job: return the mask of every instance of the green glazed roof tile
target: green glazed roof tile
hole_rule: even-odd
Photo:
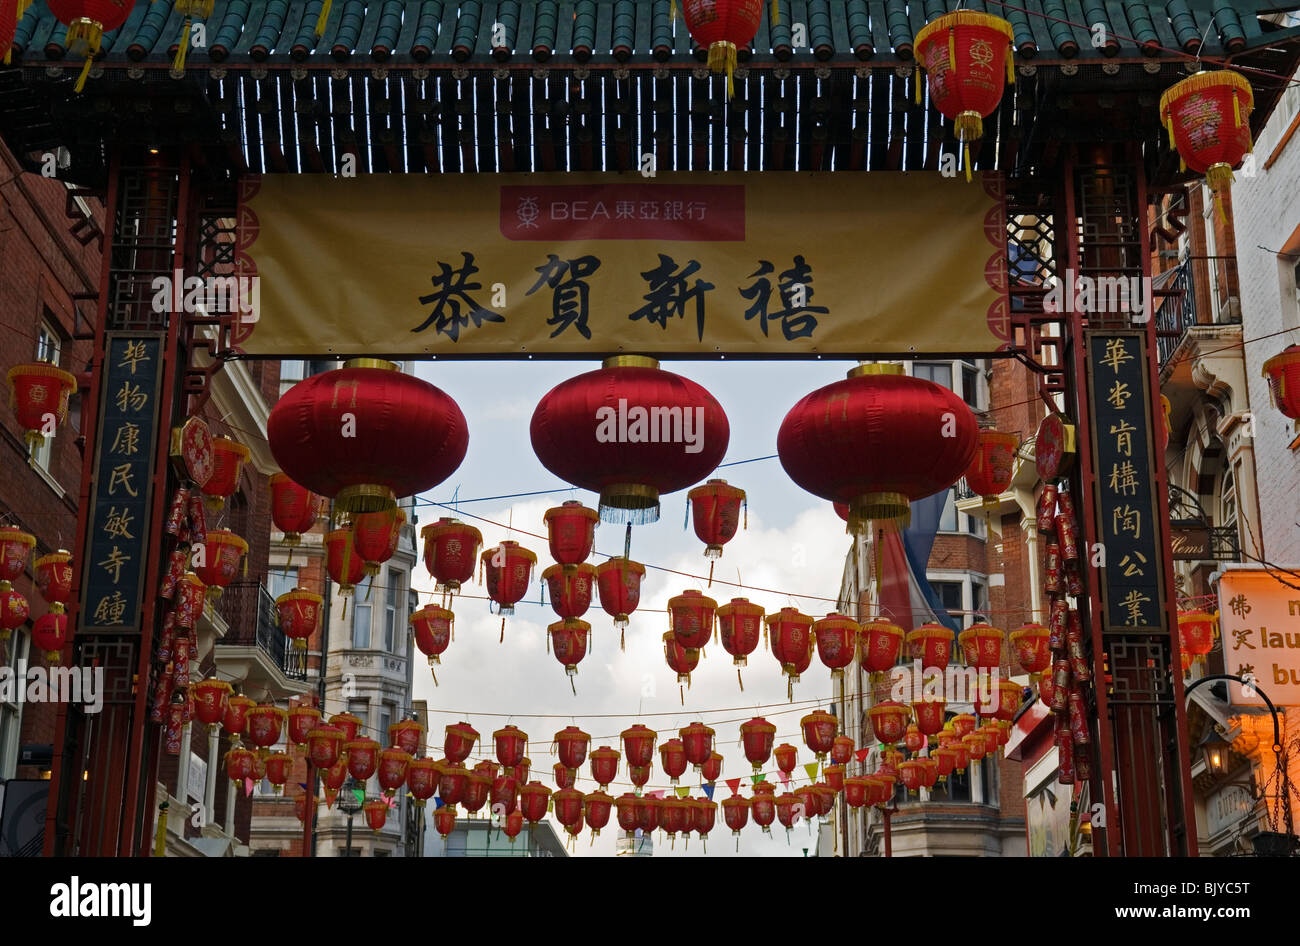
[[[443,5],[441,0],[426,0],[420,4],[420,10],[415,34],[411,42],[410,48],[417,53],[416,59],[425,59],[437,45],[438,31],[438,24],[443,12]]]
[[[574,5],[573,30],[571,48],[576,51],[585,50],[585,56],[589,58],[593,50],[596,32],[596,10],[594,0],[579,0]]]
[[[285,19],[288,12],[288,0],[266,0],[265,12],[250,49],[255,59],[264,58],[272,50],[276,48],[284,31]]]
[[[1169,0],[1167,7],[1178,42],[1183,47],[1196,44],[1200,37],[1200,32],[1197,28],[1195,19],[1183,0]]]
[[[630,55],[636,48],[636,8],[632,0],[617,0],[613,8],[613,19],[611,33],[612,46],[613,51],[626,50],[626,55]],[[623,58],[621,54],[615,58]]]
[[[557,13],[555,2],[544,1],[536,4],[532,49],[535,57],[540,55],[549,58],[556,48]]]

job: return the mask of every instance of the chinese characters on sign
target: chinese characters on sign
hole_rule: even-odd
[[[104,370],[103,406],[96,447],[96,468],[85,569],[84,592],[79,631],[138,631],[141,587],[146,564],[151,471],[156,437],[162,341],[160,336],[109,335]]]
[[[1165,618],[1152,465],[1146,354],[1142,337],[1136,333],[1091,333],[1088,338],[1093,435],[1096,445],[1098,533],[1104,548],[1104,565],[1101,570],[1106,631],[1164,631]]]
[[[1300,706],[1300,592],[1285,572],[1297,572],[1295,567],[1279,566],[1279,575],[1260,567],[1227,565],[1220,577],[1218,588],[1221,636],[1226,672],[1252,680],[1278,707]],[[1229,687],[1230,703],[1235,706],[1264,706],[1264,702],[1257,692],[1246,692],[1240,684],[1232,683]]]

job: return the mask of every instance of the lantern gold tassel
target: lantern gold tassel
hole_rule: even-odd
[[[921,90],[920,71],[919,65],[915,65],[913,75],[915,104],[920,105],[922,100]]]
[[[323,35],[331,10],[331,0],[324,0],[321,10],[316,23],[314,33],[317,40]]]
[[[948,32],[948,43],[949,65],[949,70],[955,70],[956,66],[955,59],[955,30],[950,28]]]
[[[709,573],[707,586],[711,587],[712,580],[714,571],[715,560],[710,559],[710,569]]]
[[[433,679],[435,686],[439,686],[436,676],[436,672],[431,668],[431,675]]]
[[[503,643],[504,639],[504,631],[506,619],[503,616],[501,623],[501,629],[500,634],[499,643]]]
[[[1015,82],[1014,49],[1013,45],[1008,47],[1006,64],[1007,70],[1007,83],[1012,86]]]
[[[174,70],[183,72],[185,68],[187,54],[189,46],[191,23],[189,16],[187,16],[183,23],[182,31],[178,45],[177,51],[172,64]]]
[[[743,682],[741,671],[738,666],[737,671],[737,675],[739,686],[742,693],[744,691]]]
[[[625,625],[620,628],[620,651],[625,653]]]
[[[773,24],[779,24],[780,20],[779,11],[779,0],[772,0],[771,15]]]
[[[972,181],[972,176],[969,149],[969,145],[963,141],[963,161],[965,169],[965,174],[966,182],[969,183]]]
[[[675,23],[677,18],[677,13],[676,0],[670,0],[670,23]]]
[[[342,611],[341,619],[345,621],[347,612],[348,598],[350,596],[344,596],[343,610]]]
[[[684,707],[684,688],[679,683],[679,692],[681,705]]]

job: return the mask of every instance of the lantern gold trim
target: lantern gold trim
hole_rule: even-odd
[[[866,376],[900,376],[905,374],[903,364],[888,362],[879,362],[868,364],[861,364],[854,367],[847,372],[847,378],[851,379]]]
[[[860,534],[866,531],[867,525],[872,521],[886,521],[898,523],[903,528],[907,528],[910,523],[910,500],[906,493],[883,491],[866,493],[854,498],[850,503],[849,528],[853,534]]]
[[[346,360],[344,364],[344,368],[369,368],[388,371],[400,371],[399,366],[395,363],[386,359],[363,357]]]
[[[610,356],[602,361],[602,369],[607,369],[623,367],[650,368],[659,369],[659,360],[653,357],[642,355],[629,355]]]
[[[607,510],[620,510],[624,515],[616,517],[616,521],[632,521],[639,524],[657,521],[660,513],[660,504],[659,491],[655,488],[644,484],[630,483],[608,485],[602,489],[600,495],[601,517],[606,521],[612,521]]]
[[[359,513],[382,512],[396,507],[396,499],[391,489],[385,486],[373,484],[357,484],[342,488],[335,497],[335,503],[340,511],[351,513]]]

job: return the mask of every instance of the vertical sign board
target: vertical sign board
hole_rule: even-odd
[[[1262,566],[1233,564],[1219,575],[1218,588],[1220,624],[1226,673],[1253,679],[1276,706],[1300,707],[1300,586],[1300,580],[1294,579],[1300,568],[1278,566],[1272,571]],[[1257,690],[1248,692],[1239,684],[1229,683],[1230,705],[1262,707],[1266,705]]]
[[[1103,630],[1114,633],[1167,633],[1163,587],[1163,564],[1160,550],[1154,476],[1150,391],[1144,333],[1129,331],[1087,332],[1089,406],[1096,474],[1098,534],[1104,549],[1104,565],[1100,568]]]
[[[149,552],[148,535],[154,453],[157,447],[163,340],[162,334],[111,332],[107,334],[100,405],[100,418],[94,455],[94,475],[82,587],[82,604],[78,633],[138,634],[140,630],[143,586]]]

